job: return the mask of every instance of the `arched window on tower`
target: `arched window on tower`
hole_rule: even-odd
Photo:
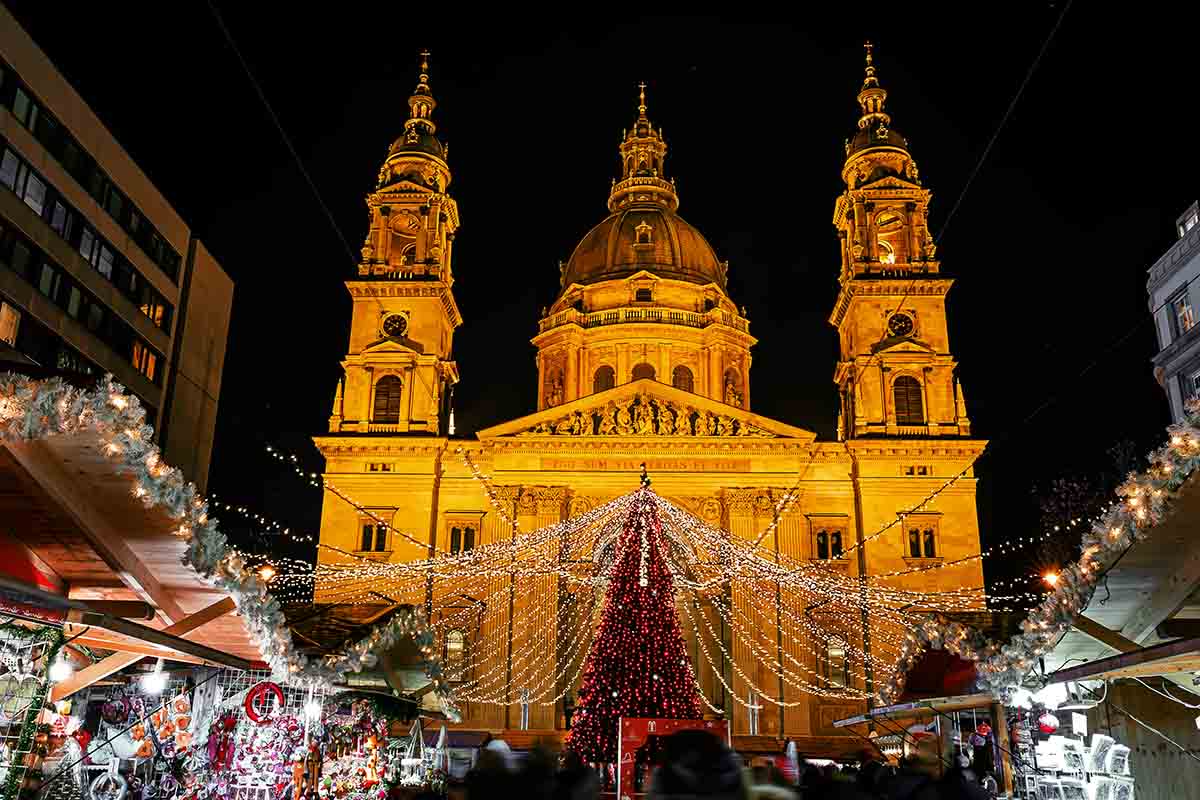
[[[919,426],[925,424],[921,390],[919,382],[911,376],[900,376],[894,381],[893,388],[896,423],[902,426]]]
[[[694,392],[694,377],[692,371],[686,366],[681,365],[675,367],[672,374],[672,387],[689,392]]]
[[[372,422],[383,423],[399,423],[401,401],[402,383],[399,377],[392,375],[386,375],[376,383],[372,418]]]
[[[615,384],[615,371],[610,365],[602,365],[595,371],[593,382],[593,394],[614,388]]]
[[[649,379],[654,380],[656,376],[655,368],[648,363],[642,362],[633,367],[631,375],[631,380]]]

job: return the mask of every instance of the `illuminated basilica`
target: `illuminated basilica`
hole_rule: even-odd
[[[896,585],[925,592],[983,586],[979,561],[952,562],[980,552],[973,463],[986,443],[973,437],[950,343],[944,304],[953,280],[943,276],[926,220],[932,192],[922,183],[906,139],[893,128],[869,50],[857,124],[845,146],[844,191],[834,199],[832,221],[840,245],[839,292],[829,317],[841,344],[833,375],[841,399],[836,441],[822,441],[804,427],[754,414],[749,380],[756,340],[726,281],[731,265],[679,213],[680,195],[667,167],[667,143],[650,119],[643,88],[635,119],[619,143],[619,168],[607,200],[607,214],[560,264],[558,296],[536,324],[537,408],[464,439],[450,437],[450,395],[461,368],[451,357],[454,332],[464,322],[454,297],[454,247],[460,222],[446,149],[438,135],[433,94],[424,62],[403,132],[390,149],[368,201],[370,224],[357,273],[345,282],[354,304],[348,347],[327,433],[314,438],[327,463],[325,477],[360,506],[327,494],[320,527],[321,562],[374,561],[398,564],[424,559],[429,552],[462,553],[578,516],[635,488],[640,464],[648,465],[656,492],[703,521],[759,545],[765,555],[781,554],[847,576],[897,574]],[[435,618],[477,604],[471,623],[444,632],[437,645],[449,666],[462,665],[459,681],[490,674],[490,696],[466,691],[464,728],[517,729],[534,662],[544,685],[528,708],[530,730],[562,730],[579,674],[564,652],[591,618],[563,616],[565,584],[549,577],[535,590],[484,603],[477,593],[440,587],[425,598]],[[780,679],[708,609],[696,609],[705,621],[696,627],[681,615],[700,689],[711,706],[725,709],[735,734],[815,740],[840,734],[831,722],[862,711],[862,701],[801,691]],[[829,636],[783,637],[767,614],[751,608],[764,652],[810,667],[826,686],[869,688],[872,675],[852,654],[872,647],[863,620],[814,605],[794,612],[818,620]],[[317,584],[318,602],[394,602],[385,589],[334,583]],[[472,465],[495,489],[491,500]],[[572,568],[595,569],[586,556]]]

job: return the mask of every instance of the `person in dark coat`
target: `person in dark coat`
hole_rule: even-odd
[[[567,750],[564,756],[562,769],[558,773],[554,796],[555,800],[597,800],[601,787],[601,776],[586,763],[578,753],[573,750]]]
[[[723,742],[711,733],[701,730],[681,730],[666,738],[662,752],[662,765],[653,773],[648,794],[648,800],[691,800],[695,798],[707,798],[711,800],[748,800],[739,759]]]

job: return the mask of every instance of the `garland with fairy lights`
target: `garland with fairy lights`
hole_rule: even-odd
[[[882,703],[894,702],[903,691],[905,676],[925,648],[944,649],[963,658],[976,661],[980,677],[989,689],[1005,699],[1018,688],[1039,657],[1049,652],[1086,609],[1101,577],[1131,545],[1148,537],[1170,511],[1179,490],[1200,466],[1200,397],[1185,402],[1185,420],[1168,427],[1169,441],[1149,454],[1150,469],[1130,476],[1116,491],[1118,499],[1082,537],[1080,559],[1060,570],[1054,588],[1021,624],[1021,631],[1004,644],[992,642],[973,628],[935,614],[925,618],[907,632],[895,673],[879,693]]]
[[[423,666],[447,717],[460,719],[449,684],[443,677],[440,660],[433,657],[435,639],[422,607],[403,608],[342,654],[311,660],[296,649],[279,602],[268,593],[267,585],[228,544],[195,485],[187,481],[179,469],[164,464],[137,396],[130,395],[108,374],[101,379],[95,389],[81,389],[56,378],[38,380],[10,373],[0,373],[0,441],[26,441],[71,434],[94,434],[100,439],[100,451],[132,479],[131,493],[146,506],[162,508],[178,524],[173,532],[187,544],[182,562],[231,596],[245,625],[277,679],[296,685],[327,686],[342,682],[347,674],[375,665],[380,654],[404,639],[414,639],[425,660]]]

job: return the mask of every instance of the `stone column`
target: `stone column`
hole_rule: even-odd
[[[723,380],[722,355],[720,346],[715,344],[709,347],[709,385],[708,397],[723,403]]]
[[[743,407],[746,411],[750,411],[750,378],[751,356],[748,351],[743,358],[743,384],[742,388],[743,396]]]
[[[537,386],[537,410],[540,411],[545,408],[545,387],[546,383],[545,368],[545,358],[543,353],[539,351],[536,358],[537,364],[538,381]]]
[[[630,382],[629,343],[620,343],[616,345],[616,378],[615,385],[621,385]]]
[[[673,380],[671,372],[670,345],[665,343],[659,345],[659,357],[658,380],[664,384],[671,385]]]
[[[881,402],[883,413],[883,420],[889,429],[894,428],[897,424],[894,405],[888,385],[888,374],[892,369],[881,365],[879,369],[880,380]]]
[[[372,417],[373,385],[373,367],[368,366],[363,368],[364,389],[362,394],[359,417],[360,423],[360,431],[364,432],[368,430],[367,426]]]
[[[565,369],[563,393],[564,393],[563,401],[568,402],[575,400],[579,396],[578,373],[577,369],[579,353],[577,345],[567,344],[565,356]]]
[[[940,397],[938,398],[936,420],[934,411],[935,407],[932,378],[933,367],[927,366],[923,368],[923,399],[924,405],[923,414],[928,434],[935,434],[940,433],[940,425],[938,424],[945,416],[942,402]]]

